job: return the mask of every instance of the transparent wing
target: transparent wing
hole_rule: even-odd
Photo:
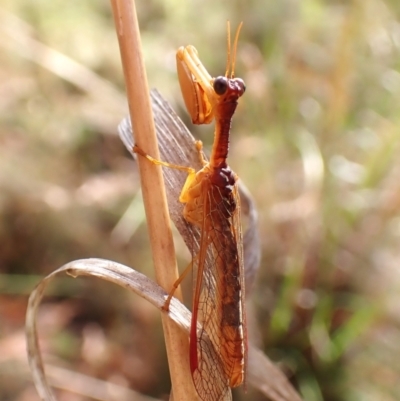
[[[201,400],[220,401],[229,388],[242,384],[245,360],[246,346],[246,335],[244,331],[243,284],[243,263],[241,234],[239,221],[240,217],[239,199],[236,184],[233,189],[221,188],[212,184],[209,180],[205,180],[202,185],[203,193],[201,201],[196,203],[202,205],[201,237],[200,246],[197,262],[197,279],[195,284],[191,338],[191,365],[194,382]]]

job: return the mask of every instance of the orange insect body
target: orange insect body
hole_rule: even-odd
[[[197,259],[197,277],[193,302],[193,311],[190,338],[190,363],[195,386],[201,399],[209,401],[220,400],[230,387],[236,387],[244,382],[247,359],[247,340],[245,324],[243,255],[240,219],[240,207],[236,175],[227,164],[231,120],[237,106],[238,100],[245,90],[244,82],[238,78],[234,78],[234,58],[231,66],[229,51],[226,75],[212,79],[197,57],[197,51],[191,46],[178,49],[177,61],[181,87],[186,105],[194,123],[203,124],[215,119],[215,137],[210,160],[199,172],[190,174],[181,194],[180,201],[185,203],[184,216],[187,221],[199,227],[201,231],[200,247]],[[206,262],[209,254],[214,263]],[[238,32],[235,41],[235,51],[238,37]],[[229,68],[232,72],[228,77]],[[196,325],[199,321],[201,328]]]
[[[225,76],[211,77],[198,58],[196,49],[192,46],[178,48],[177,57],[178,75],[185,103],[194,123],[199,124],[210,123],[214,118],[215,128],[214,141],[210,161],[203,160],[203,168],[196,173],[193,168],[173,165],[153,159],[135,145],[134,151],[146,157],[153,163],[186,171],[188,176],[179,199],[185,205],[183,214],[186,220],[200,229],[200,241],[198,253],[194,259],[197,269],[197,275],[194,291],[192,317],[190,336],[190,364],[194,383],[200,399],[204,401],[219,401],[224,399],[229,388],[241,385],[245,380],[247,360],[247,338],[244,301],[244,275],[242,237],[240,218],[240,201],[237,182],[238,177],[227,164],[231,121],[239,100],[246,89],[243,80],[234,77],[235,55],[240,25],[234,41],[234,53],[231,59],[230,49],[229,24],[228,27],[228,58]],[[173,289],[165,303],[166,311],[174,291]],[[187,272],[185,272],[174,285],[175,289]],[[201,145],[198,141],[197,146],[200,151]]]

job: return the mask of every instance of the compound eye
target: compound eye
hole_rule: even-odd
[[[213,87],[215,91],[218,95],[223,95],[227,91],[228,85],[228,80],[227,78],[223,76],[220,76],[214,79]]]
[[[238,80],[239,86],[241,87],[243,94],[246,90],[246,86],[243,80],[239,78],[237,78],[237,82]]]

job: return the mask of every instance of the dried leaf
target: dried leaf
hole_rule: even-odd
[[[202,167],[195,144],[195,139],[168,103],[157,90],[151,90],[151,97],[161,160],[177,165],[190,166],[197,170]],[[297,401],[301,399],[291,385],[283,373],[259,350],[249,345],[248,383],[262,392],[275,401]],[[257,228],[258,216],[254,203],[249,192],[242,181],[238,181],[241,200],[241,209],[242,218],[246,219],[246,229],[243,240],[245,273],[246,277],[246,295],[249,295],[252,286],[260,263],[260,241]],[[169,209],[171,218],[190,250],[193,246],[193,238],[199,238],[198,229],[187,223],[183,217],[183,205],[178,199],[187,175],[178,170],[169,168],[163,168]],[[126,117],[118,127],[121,140],[135,159],[136,154],[132,152],[134,142],[130,120]]]

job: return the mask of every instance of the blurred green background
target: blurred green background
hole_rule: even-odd
[[[150,87],[157,87],[187,122],[175,71],[175,51],[180,45],[193,44],[212,75],[224,74],[226,55],[226,19],[235,27],[243,20],[244,24],[239,43],[236,75],[243,78],[248,86],[234,119],[230,163],[252,192],[260,217],[259,229],[262,241],[262,262],[249,304],[252,340],[277,362],[306,401],[400,400],[400,164],[399,160],[400,116],[400,3],[396,0],[334,1],[190,0],[145,0],[137,4]],[[136,167],[117,136],[117,125],[127,112],[118,46],[108,1],[87,2],[2,0],[0,12],[0,401],[38,400],[27,367],[23,326],[28,295],[40,278],[73,259],[99,256],[124,263],[152,276],[152,265]],[[98,279],[59,279],[40,310],[39,323],[43,351],[49,364],[67,369],[62,373],[48,369],[60,386],[79,385],[66,374],[71,371],[84,373],[82,389],[91,390],[86,375],[119,384],[161,399],[169,393],[169,379],[158,311],[138,298]],[[212,127],[189,128],[209,147],[212,142]],[[187,265],[188,255],[177,235],[177,257],[181,266]],[[59,390],[60,400],[90,400],[88,396]],[[265,400],[252,390],[246,395],[236,394],[237,399]]]

